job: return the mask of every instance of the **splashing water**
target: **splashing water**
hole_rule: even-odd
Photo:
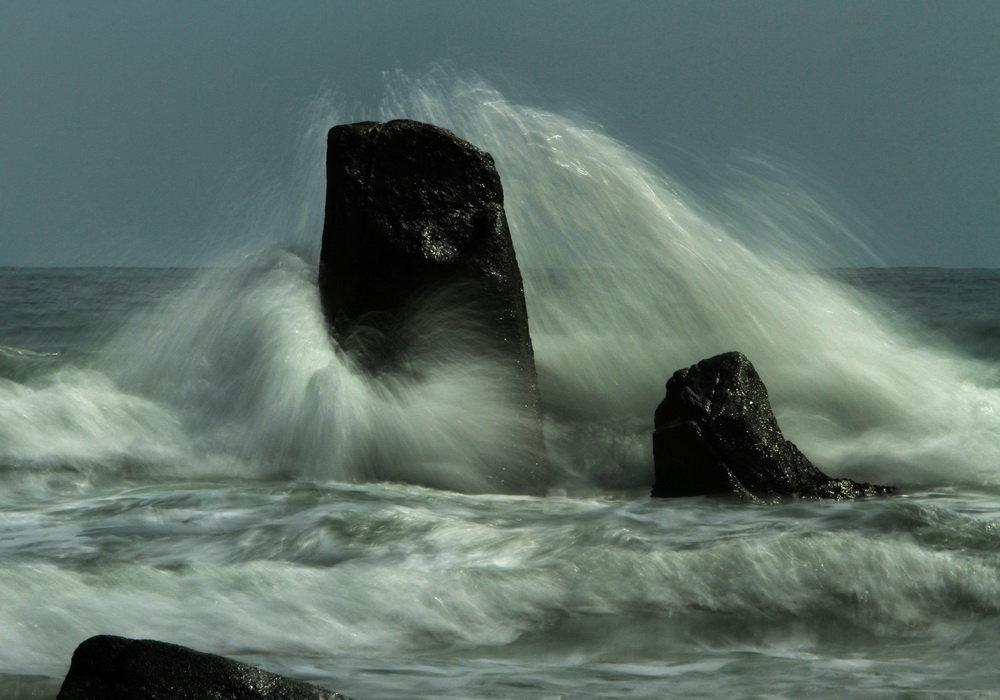
[[[646,442],[651,412],[662,396],[662,385],[674,370],[720,352],[737,349],[748,355],[764,377],[785,432],[829,473],[907,484],[946,481],[996,482],[1000,460],[999,397],[990,368],[931,345],[889,312],[808,267],[831,234],[851,236],[809,193],[778,177],[751,182],[735,201],[741,209],[715,221],[704,213],[707,207],[638,154],[592,127],[543,111],[515,105],[481,82],[445,81],[438,77],[397,88],[383,106],[379,118],[407,116],[444,125],[494,154],[505,187],[507,212],[522,268],[544,401],[559,424],[578,420],[589,440],[573,458],[580,461],[607,426],[627,424]],[[647,479],[648,452],[633,444],[627,469],[636,483]],[[741,242],[750,232],[760,244],[752,251]],[[598,451],[601,462],[615,456]]]
[[[528,423],[496,363],[477,344],[474,324],[463,309],[439,304],[418,316],[426,338],[410,359],[421,379],[365,376],[330,339],[321,314],[315,282],[323,206],[324,137],[328,126],[360,118],[411,118],[442,125],[493,154],[505,188],[507,213],[522,271],[543,401],[553,486],[564,488],[644,487],[650,482],[649,423],[671,372],[718,352],[740,349],[758,366],[785,432],[827,473],[905,485],[946,482],[995,483],[1000,475],[1000,397],[986,366],[928,343],[884,309],[809,267],[811,241],[838,228],[833,217],[786,182],[750,182],[738,199],[741,213],[712,218],[709,207],[641,156],[588,124],[510,102],[486,84],[439,72],[417,81],[395,77],[381,106],[372,114],[350,115],[327,102],[316,102],[304,143],[300,202],[266,203],[272,244],[263,252],[238,251],[238,263],[204,272],[200,284],[127,325],[86,372],[70,371],[14,398],[14,415],[34,411],[31,427],[8,421],[10,434],[61,453],[59,458],[8,449],[8,461],[114,461],[108,436],[119,432],[144,445],[139,460],[169,471],[364,481],[396,480],[467,492],[538,490],[526,476],[535,457],[521,439]],[[80,419],[70,447],[36,439],[41,431],[61,425],[66,411]],[[100,406],[71,407],[94,384],[110,397]]]

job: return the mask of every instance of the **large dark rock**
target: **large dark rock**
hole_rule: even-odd
[[[666,385],[666,397],[655,411],[653,443],[655,474],[652,496],[669,497],[714,494],[735,494],[751,501],[772,501],[782,497],[827,498],[840,499],[889,494],[894,488],[828,477],[813,465],[793,443],[784,439],[772,411],[765,386],[749,360],[739,352],[729,352],[702,361],[673,375]]]
[[[429,296],[451,295],[454,303],[473,308],[486,341],[523,377],[529,402],[537,406],[537,383],[522,282],[503,207],[503,189],[491,156],[443,128],[406,119],[384,123],[368,122],[333,127],[328,133],[326,210],[319,273],[319,287],[324,310],[339,342],[361,355],[363,364],[376,371],[392,364],[411,344],[409,317]],[[365,334],[359,344],[353,331],[359,326],[378,330]]]
[[[223,657],[195,651],[185,647],[149,640],[135,640],[114,636],[103,635],[90,638],[79,645],[73,655],[71,666],[56,700],[347,700],[345,696],[261,670],[255,667]]]
[[[509,463],[495,487],[507,491],[543,491],[546,485],[540,402],[522,281],[503,206],[503,189],[492,157],[448,130],[407,119],[383,123],[369,122],[337,126],[328,132],[326,208],[319,273],[319,289],[324,312],[337,342],[361,368],[374,375],[396,372],[419,380],[426,361],[450,364],[451,358],[485,358],[498,372],[497,391],[510,395],[523,411]]]

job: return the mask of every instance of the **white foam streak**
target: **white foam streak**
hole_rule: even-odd
[[[415,651],[500,646],[556,629],[565,620],[645,618],[674,621],[649,630],[636,623],[631,633],[652,635],[635,641],[638,659],[651,647],[713,643],[713,621],[735,615],[743,625],[727,634],[750,636],[799,622],[857,629],[874,636],[892,636],[946,625],[966,615],[996,610],[1000,592],[994,568],[950,553],[927,551],[905,541],[879,542],[854,534],[805,538],[797,534],[724,541],[691,550],[646,549],[559,541],[574,530],[534,531],[532,539],[478,529],[466,521],[462,533],[431,532],[433,538],[401,559],[390,555],[385,541],[356,565],[348,562],[335,567],[313,567],[266,561],[220,565],[192,562],[175,570],[130,563],[106,564],[94,572],[69,571],[49,564],[11,565],[0,572],[0,592],[5,602],[0,629],[8,671],[56,673],[76,641],[96,630],[138,638],[153,637],[230,655],[266,649],[327,658],[347,654],[387,656]]]
[[[190,454],[184,447],[186,441],[176,416],[153,401],[123,392],[103,374],[92,370],[67,368],[22,384],[0,379],[0,462],[7,467],[106,471],[138,464],[176,463]]]

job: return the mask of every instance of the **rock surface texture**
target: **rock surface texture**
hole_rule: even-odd
[[[729,352],[702,361],[673,375],[666,385],[666,397],[655,411],[653,444],[655,475],[652,496],[671,497],[716,494],[735,494],[749,501],[772,501],[784,497],[848,499],[863,496],[887,495],[895,488],[831,478],[816,468],[794,444],[784,439],[772,411],[765,386],[749,360],[739,352]]]
[[[384,342],[379,360],[389,359],[406,344],[406,316],[428,295],[451,291],[460,303],[478,308],[486,335],[503,355],[510,358],[537,398],[537,383],[521,278],[503,207],[503,190],[492,157],[451,132],[435,126],[408,120],[397,120],[384,123],[366,122],[333,127],[328,133],[326,209],[318,283],[324,310],[338,340],[347,343],[351,329],[359,323],[377,327]]]
[[[522,485],[517,478],[504,476],[498,489],[538,491],[545,489],[544,450],[539,392],[522,281],[503,206],[503,188],[491,156],[447,130],[417,121],[397,120],[384,123],[370,122],[336,126],[328,132],[326,207],[319,271],[319,289],[323,308],[334,338],[359,366],[373,375],[397,372],[420,380],[421,360],[483,358],[498,371],[496,388],[523,409],[523,426],[512,448],[529,462]]]
[[[198,652],[188,648],[151,640],[135,640],[114,636],[101,635],[90,638],[79,645],[74,653],[71,666],[56,700],[348,700],[345,696],[310,685],[292,680],[224,657]]]

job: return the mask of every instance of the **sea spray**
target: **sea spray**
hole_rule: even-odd
[[[116,339],[107,369],[124,387],[164,403],[180,415],[189,436],[204,454],[234,456],[238,475],[272,478],[300,477],[362,481],[400,480],[462,491],[535,490],[509,466],[526,463],[530,454],[520,439],[530,420],[516,402],[517,391],[497,362],[475,342],[479,331],[457,303],[442,309],[439,299],[427,299],[413,320],[419,340],[401,363],[405,370],[370,376],[332,341],[319,305],[314,267],[288,252],[264,253],[246,267],[211,271],[194,290],[154,311],[162,329],[153,335],[123,333]]]
[[[646,439],[649,412],[662,396],[662,384],[675,369],[723,351],[740,349],[759,367],[786,433],[824,469],[856,478],[909,484],[941,481],[996,482],[1000,475],[1000,398],[991,369],[931,343],[892,317],[892,312],[810,269],[813,249],[830,243],[822,237],[843,229],[809,192],[786,181],[749,180],[735,202],[744,207],[742,218],[731,207],[715,220],[705,215],[705,205],[643,157],[595,128],[542,110],[513,104],[483,82],[436,73],[429,78],[396,82],[378,117],[407,116],[442,124],[493,153],[505,185],[508,217],[522,267],[544,402],[557,426],[576,426],[570,444],[587,435],[599,442],[607,424],[628,426],[618,434],[629,441]],[[646,455],[625,466],[628,481],[638,484],[648,477]],[[758,252],[747,247],[735,227],[754,228]]]
[[[921,336],[919,327],[899,320],[886,307],[809,268],[808,244],[775,248],[774,241],[805,240],[836,228],[814,199],[785,182],[780,195],[750,181],[733,206],[714,218],[708,205],[641,156],[589,124],[512,103],[482,81],[439,73],[420,79],[394,78],[373,119],[414,118],[446,126],[494,155],[505,188],[507,213],[523,273],[541,389],[554,487],[586,490],[649,487],[651,476],[649,437],[652,412],[672,371],[714,354],[738,348],[761,372],[784,432],[823,470],[861,480],[901,484],[996,483],[1000,474],[1000,398],[992,368]],[[319,309],[315,278],[322,207],[323,138],[327,126],[349,119],[346,111],[320,101],[311,114],[304,144],[300,198],[264,197],[268,212],[242,214],[248,230],[265,231],[275,244],[258,253],[238,245],[228,265],[205,271],[191,289],[137,315],[85,364],[93,374],[67,380],[38,377],[12,388],[11,400],[42,402],[51,411],[27,431],[56,433],[63,413],[81,422],[77,446],[48,457],[8,440],[7,462],[104,463],[138,443],[129,467],[152,472],[370,481],[397,480],[469,492],[530,490],[519,470],[524,420],[495,362],[474,342],[475,330],[459,304],[437,304],[420,315],[427,340],[411,360],[419,372],[370,378],[331,340]],[[111,393],[100,403],[78,411],[73,386],[82,383]],[[467,338],[445,353],[432,337]],[[47,445],[56,453],[68,438],[62,434]],[[744,224],[758,233],[748,238],[733,230]]]
[[[124,393],[104,373],[71,367],[66,367],[20,383],[0,378],[0,465],[7,469],[47,470],[110,473],[134,467],[144,471],[145,465],[168,463],[177,464],[192,456],[185,446],[186,438],[175,415],[150,400]]]

